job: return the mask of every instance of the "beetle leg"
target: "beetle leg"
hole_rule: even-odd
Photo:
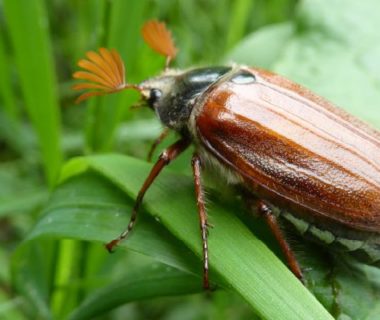
[[[186,149],[189,146],[190,142],[188,139],[183,138],[170,146],[160,154],[159,158],[151,170],[148,176],[140,190],[137,197],[134,205],[129,223],[126,230],[121,233],[119,237],[113,240],[106,244],[106,247],[110,253],[113,249],[117,245],[124,239],[128,236],[129,232],[133,229],[137,218],[137,213],[146,192],[164,167],[167,165]]]
[[[197,203],[200,222],[201,235],[202,239],[203,247],[203,263],[204,261],[203,270],[203,286],[206,290],[210,288],[209,281],[209,275],[208,252],[208,240],[207,242],[208,232],[207,213],[206,213],[204,197],[204,193],[201,181],[201,161],[199,155],[195,152],[192,158],[192,164],[194,179],[196,199]]]
[[[159,144],[168,136],[169,132],[170,132],[168,128],[165,128],[161,133],[155,140],[151,146],[151,147],[148,154],[147,159],[148,162],[151,162],[152,157],[154,152]]]
[[[257,206],[259,214],[262,216],[269,227],[272,233],[278,242],[283,253],[291,270],[295,276],[303,282],[303,275],[299,265],[293,252],[285,238],[285,237],[276,217],[272,212],[271,208],[263,201],[259,199]]]

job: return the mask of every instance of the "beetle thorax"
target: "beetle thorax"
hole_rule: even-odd
[[[222,75],[230,69],[229,67],[214,67],[212,68],[199,68],[186,71],[169,71],[158,77],[149,79],[140,84],[143,89],[143,95],[150,107],[155,110],[156,114],[164,125],[182,134],[186,134],[188,121],[197,98],[201,94]]]
[[[153,109],[160,120],[164,125],[178,132],[182,132],[185,127],[192,108],[190,99],[184,99],[183,87],[178,83],[180,82],[178,74],[167,74],[144,81],[141,85],[144,89],[143,94],[149,106]]]

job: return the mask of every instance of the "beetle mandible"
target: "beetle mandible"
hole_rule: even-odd
[[[279,216],[291,223],[301,235],[318,241],[329,247],[346,251],[369,263],[380,263],[380,133],[321,97],[283,77],[261,69],[238,65],[222,67],[197,68],[183,71],[169,69],[169,63],[176,55],[177,51],[170,32],[163,23],[153,20],[143,25],[142,34],[148,46],[166,57],[166,67],[162,74],[135,85],[125,83],[124,65],[116,50],[99,49],[99,53],[87,52],[88,60],[80,60],[78,65],[86,70],[74,73],[74,78],[91,81],[74,85],[75,90],[96,89],[82,94],[76,101],[79,102],[93,96],[105,95],[127,89],[137,90],[147,105],[152,108],[166,129],[154,144],[154,149],[166,135],[168,129],[175,130],[181,136],[179,140],[162,152],[138,194],[127,229],[116,239],[106,245],[110,251],[133,230],[144,195],[161,170],[192,144],[196,146],[192,164],[203,246],[204,270],[204,287],[209,288],[209,276],[207,234],[208,227],[201,176],[201,163],[213,163],[229,181],[244,186],[248,204],[254,207],[264,219],[277,240],[293,273],[302,281],[302,273],[298,263],[284,236],[278,221]]]

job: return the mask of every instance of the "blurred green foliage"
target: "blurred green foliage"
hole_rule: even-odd
[[[218,225],[210,233],[212,279],[221,289],[209,295],[202,292],[200,274],[201,267],[195,208],[191,206],[192,190],[189,166],[190,151],[170,166],[173,173],[164,175],[148,197],[136,231],[123,245],[128,248],[109,255],[100,244],[117,235],[124,225],[136,191],[149,166],[131,157],[145,159],[151,141],[160,133],[160,124],[148,110],[133,110],[128,107],[139,99],[134,93],[127,92],[91,100],[84,106],[73,106],[72,76],[76,62],[88,51],[103,46],[117,49],[125,60],[128,82],[138,82],[158,73],[165,62],[143,43],[140,34],[141,25],[151,17],[166,21],[174,36],[180,51],[173,67],[187,68],[192,66],[238,62],[275,70],[309,87],[378,127],[380,122],[380,48],[377,31],[380,26],[380,3],[376,0],[359,1],[353,0],[197,0],[193,1],[155,0],[0,0],[0,238],[0,319],[214,319],[329,319],[327,313],[291,276],[276,257],[252,234],[257,234],[277,253],[277,248],[262,225],[240,214],[243,209],[238,199],[210,188],[210,216]],[[379,296],[380,276],[378,270],[331,257],[326,259],[326,253],[311,246],[298,244],[302,266],[313,268],[306,273],[308,288],[336,319],[377,319],[380,312]],[[170,213],[175,204],[168,196],[179,190],[177,203],[190,203]],[[64,168],[65,182],[58,184],[63,162],[76,156],[88,156],[71,161]],[[232,243],[239,249],[247,248],[246,257],[234,255]],[[130,157],[115,156],[90,156],[110,152],[122,153]],[[173,133],[163,146],[174,140]],[[290,294],[278,294],[287,288]],[[222,229],[233,224],[234,230]],[[224,214],[226,207],[231,215]]]

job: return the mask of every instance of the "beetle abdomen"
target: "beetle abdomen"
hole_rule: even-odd
[[[256,83],[240,84],[228,81],[219,84],[210,90],[194,109],[197,135],[200,144],[209,151],[220,161],[241,175],[246,186],[257,195],[294,214],[311,224],[317,221],[321,225],[330,229],[337,227],[380,233],[380,134],[341,110],[334,107],[325,100],[286,80],[286,85],[282,87],[276,84],[283,78],[257,70],[249,69],[256,76]]]
[[[345,232],[341,229],[330,231],[307,222],[286,211],[282,211],[278,209],[275,212],[294,227],[298,233],[304,237],[318,243],[337,251],[346,252],[364,262],[372,264],[380,265],[380,236],[377,234],[370,235],[366,232]]]

